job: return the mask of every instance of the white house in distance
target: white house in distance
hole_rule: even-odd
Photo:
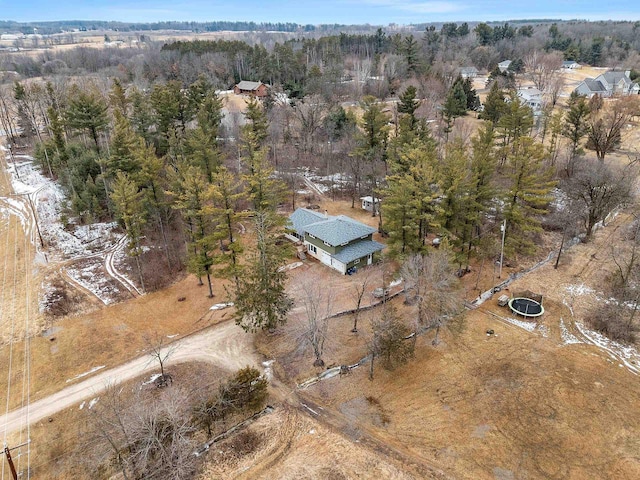
[[[561,69],[567,69],[571,70],[576,69],[580,69],[581,67],[582,66],[575,61],[571,60],[572,61],[564,61],[563,60]]]
[[[575,92],[581,95],[584,95],[590,98],[596,95],[607,97],[617,94],[624,95],[638,94],[640,91],[640,86],[636,83],[632,82],[630,78],[630,71],[609,71],[602,74],[595,78],[587,78],[576,87]]]
[[[373,212],[374,206],[374,198],[371,196],[365,196],[360,198],[362,207],[362,209],[366,210],[370,212]],[[380,211],[380,207],[381,199],[377,198],[375,198],[375,211],[377,215]]]
[[[501,73],[505,73],[508,69],[511,63],[511,60],[505,60],[499,63],[498,62],[498,67]]]
[[[542,97],[542,93],[539,89],[532,87],[528,87],[530,88],[518,89],[517,95],[521,100],[524,104],[528,105],[534,112],[541,110],[543,101]]]
[[[472,78],[476,78],[478,74],[478,69],[472,66],[470,67],[462,67],[458,70],[460,74],[463,79]]]
[[[324,264],[344,274],[354,268],[359,268],[373,263],[375,254],[386,247],[382,244],[373,240],[372,236],[376,229],[343,215],[331,216],[303,208],[298,208],[289,218],[287,229],[291,234],[303,242],[309,254]]]

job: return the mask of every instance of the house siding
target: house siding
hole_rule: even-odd
[[[338,251],[335,247],[325,244],[321,239],[317,238],[311,238],[309,234],[305,234],[304,241],[313,245],[320,249],[321,249],[333,255]]]

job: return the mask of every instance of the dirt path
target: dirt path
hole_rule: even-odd
[[[25,418],[31,425],[87,398],[99,396],[101,391],[109,384],[117,384],[134,378],[146,372],[157,370],[157,364],[150,356],[146,355],[137,358],[118,367],[98,373],[87,379],[67,387],[54,394],[32,403],[28,408],[18,409],[0,417],[0,431],[4,431],[6,426],[8,434],[25,426]],[[163,351],[173,350],[167,364],[172,364],[197,361],[208,362],[230,370],[236,370],[247,365],[259,365],[259,359],[252,346],[253,335],[245,333],[230,320],[197,334],[182,339],[168,345]]]

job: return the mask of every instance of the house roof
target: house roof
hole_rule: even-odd
[[[511,63],[511,60],[505,60],[503,61],[498,63],[499,67],[500,66],[508,67]]]
[[[476,67],[470,66],[472,67],[461,67],[459,71],[460,71],[461,74],[476,73],[478,73],[478,71]]]
[[[343,215],[335,217],[306,226],[304,231],[322,240],[332,246],[338,246],[368,235],[373,233],[377,230]]]
[[[589,78],[585,78],[583,82],[590,91],[595,92],[606,92],[606,88],[604,86],[600,81],[593,79]]]
[[[563,68],[564,67],[572,65],[577,65],[577,62],[575,61],[563,61],[562,64]]]
[[[632,82],[625,72],[619,71],[607,71],[596,78],[596,80],[600,79],[601,77],[605,79],[607,83],[612,84],[617,84],[622,80],[626,84],[630,86]]]
[[[368,240],[355,243],[347,246],[339,252],[334,255],[334,258],[343,263],[347,264],[355,260],[384,249],[384,245],[378,242],[372,240]]]
[[[533,97],[538,97],[542,95],[542,93],[539,89],[535,88],[531,87],[533,88],[519,89],[516,93],[520,96],[525,96],[530,98]]]
[[[237,87],[241,90],[247,90],[251,91],[256,90],[264,83],[260,82],[249,81],[241,80],[237,85]]]
[[[317,222],[327,220],[327,217],[321,213],[311,210],[303,208],[298,208],[290,215],[289,220],[289,227],[296,231],[300,235],[304,235],[304,227]]]
[[[359,200],[373,202],[373,197],[371,196],[364,196],[359,198],[361,199]],[[381,203],[381,199],[376,197],[375,199],[376,203]]]

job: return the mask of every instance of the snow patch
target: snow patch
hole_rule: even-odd
[[[640,354],[636,348],[632,346],[628,346],[612,340],[599,333],[589,329],[576,321],[575,325],[580,332],[589,342],[605,351],[613,358],[623,363],[632,374],[640,375]]]
[[[573,296],[577,296],[588,295],[594,293],[594,290],[583,283],[578,285],[568,285],[565,289],[569,294]]]
[[[75,377],[66,380],[66,383],[68,383],[76,380],[96,372],[106,367],[103,365],[101,366],[95,367],[88,371],[80,374]]]
[[[536,329],[537,325],[538,324],[520,320],[512,317],[500,317],[502,318],[506,321],[516,326],[524,329],[530,332],[534,332]]]
[[[276,360],[270,360],[262,362],[262,366],[264,367],[264,374],[265,378],[269,381],[271,381],[272,377],[272,366],[275,361]]]
[[[149,379],[141,384],[141,386],[143,386],[148,385],[153,383],[159,378],[163,375],[159,373],[157,373],[152,375],[151,375]]]
[[[79,409],[80,410],[82,410],[84,407],[86,402],[84,401],[80,404]]]
[[[563,344],[568,345],[572,344],[583,343],[579,339],[568,330],[564,322],[563,318],[561,318],[560,321],[561,339],[562,337]]]
[[[303,263],[301,262],[296,262],[292,263],[279,267],[277,271],[280,272],[289,271],[299,267],[303,265]]]
[[[225,303],[219,303],[212,306],[211,306],[209,310],[215,311],[216,310],[220,310],[228,308],[234,306],[234,303],[232,302],[229,302]]]
[[[96,405],[99,400],[99,397],[96,397],[90,401],[88,405],[88,409],[93,409],[91,408]]]

